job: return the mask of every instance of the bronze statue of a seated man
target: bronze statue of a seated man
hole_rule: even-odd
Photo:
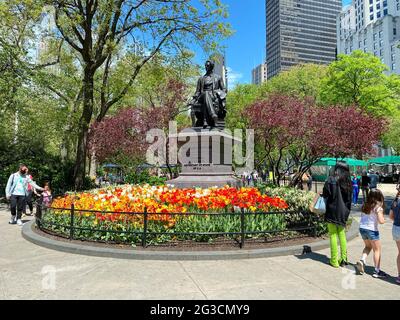
[[[226,90],[221,76],[214,74],[214,63],[211,61],[207,61],[205,65],[206,69],[206,74],[198,79],[196,92],[191,103],[190,102],[193,124],[196,127],[201,127],[206,128],[209,126],[212,128],[216,127],[218,120],[224,120],[226,116]]]

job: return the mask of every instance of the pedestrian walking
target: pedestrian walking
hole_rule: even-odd
[[[377,189],[372,189],[369,193],[366,203],[363,205],[360,224],[360,233],[365,244],[361,259],[357,263],[357,268],[360,274],[364,274],[365,270],[366,260],[370,252],[373,251],[373,255],[375,270],[372,277],[379,278],[383,278],[387,276],[387,274],[381,270],[381,255],[382,251],[381,247],[380,236],[378,225],[385,223],[384,214],[384,197],[381,191]]]
[[[369,176],[368,176],[366,171],[363,171],[361,179],[361,187],[363,198],[363,203],[365,203],[369,193],[369,188],[370,182],[371,180]]]
[[[252,175],[252,178],[254,182],[254,184],[255,186],[258,182],[258,177],[259,179],[258,174],[258,172],[256,171],[254,171]]]
[[[252,175],[250,172],[247,176],[247,185],[250,186],[251,186],[252,182]]]
[[[27,215],[31,216],[33,213],[33,197],[34,189],[31,184],[28,184],[27,189],[26,201],[26,205],[23,206],[23,215]],[[26,174],[32,181],[33,179],[32,175],[29,174],[29,170],[28,168]],[[28,206],[29,210],[30,213],[28,215],[26,211],[26,206]]]
[[[393,239],[398,247],[397,264],[398,276],[396,280],[396,283],[400,284],[400,205],[399,201],[400,195],[400,191],[393,202],[390,212],[390,218],[393,222],[393,227],[392,231]]]
[[[379,179],[379,175],[377,174],[372,170],[370,170],[369,175],[370,180],[369,187],[370,190],[379,188],[378,187]]]
[[[331,175],[326,182],[323,189],[323,196],[326,200],[326,207],[325,220],[328,224],[328,229],[329,233],[331,254],[330,263],[333,267],[337,268],[348,264],[347,251],[346,227],[351,208],[352,185],[351,182],[349,166],[343,162],[338,162],[335,167]],[[338,252],[338,238],[340,243],[341,255],[339,259]]]
[[[18,172],[11,174],[8,180],[5,192],[7,200],[10,200],[11,218],[8,224],[17,224],[20,226],[23,224],[21,219],[24,206],[26,206],[26,198],[28,190],[28,185],[30,185],[34,188],[40,190],[45,190],[37,185],[27,174],[28,169],[26,165],[20,164]]]
[[[356,174],[353,174],[352,182],[353,194],[353,202],[354,206],[357,206],[358,204],[358,199],[359,195],[360,187],[361,182],[360,181]]]

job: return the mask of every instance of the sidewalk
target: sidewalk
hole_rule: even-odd
[[[395,284],[394,279],[382,280],[372,278],[372,256],[368,261],[368,275],[355,276],[353,267],[334,269],[328,265],[329,250],[324,250],[303,256],[292,256],[250,260],[190,262],[146,261],[123,260],[82,256],[54,251],[35,246],[21,238],[21,227],[8,225],[9,214],[3,206],[0,210],[0,299],[183,299],[227,299],[231,300],[256,299],[400,299],[400,286]],[[383,244],[383,270],[393,276],[397,275],[395,262],[397,250],[391,236],[391,222],[381,227]],[[362,240],[359,236],[348,244],[350,262],[354,263],[359,259],[363,246]]]

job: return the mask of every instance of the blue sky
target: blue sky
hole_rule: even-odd
[[[236,32],[233,36],[226,41],[226,53],[227,65],[229,69],[229,85],[231,89],[234,83],[251,83],[251,71],[255,65],[260,64],[265,58],[266,35],[265,0],[223,0],[223,2],[229,6],[229,21]],[[343,0],[343,4],[348,4],[352,0]],[[199,54],[197,59],[204,59],[205,57]]]

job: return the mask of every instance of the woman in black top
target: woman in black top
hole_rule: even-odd
[[[330,263],[333,267],[337,267],[347,265],[347,253],[346,226],[351,209],[352,191],[352,187],[349,168],[347,164],[343,162],[338,162],[334,169],[333,174],[329,177],[324,186],[323,192],[323,196],[326,200],[326,209],[325,220],[328,224],[328,229],[330,238],[331,256]],[[341,250],[341,258],[338,257],[338,250],[337,239],[339,239]]]

